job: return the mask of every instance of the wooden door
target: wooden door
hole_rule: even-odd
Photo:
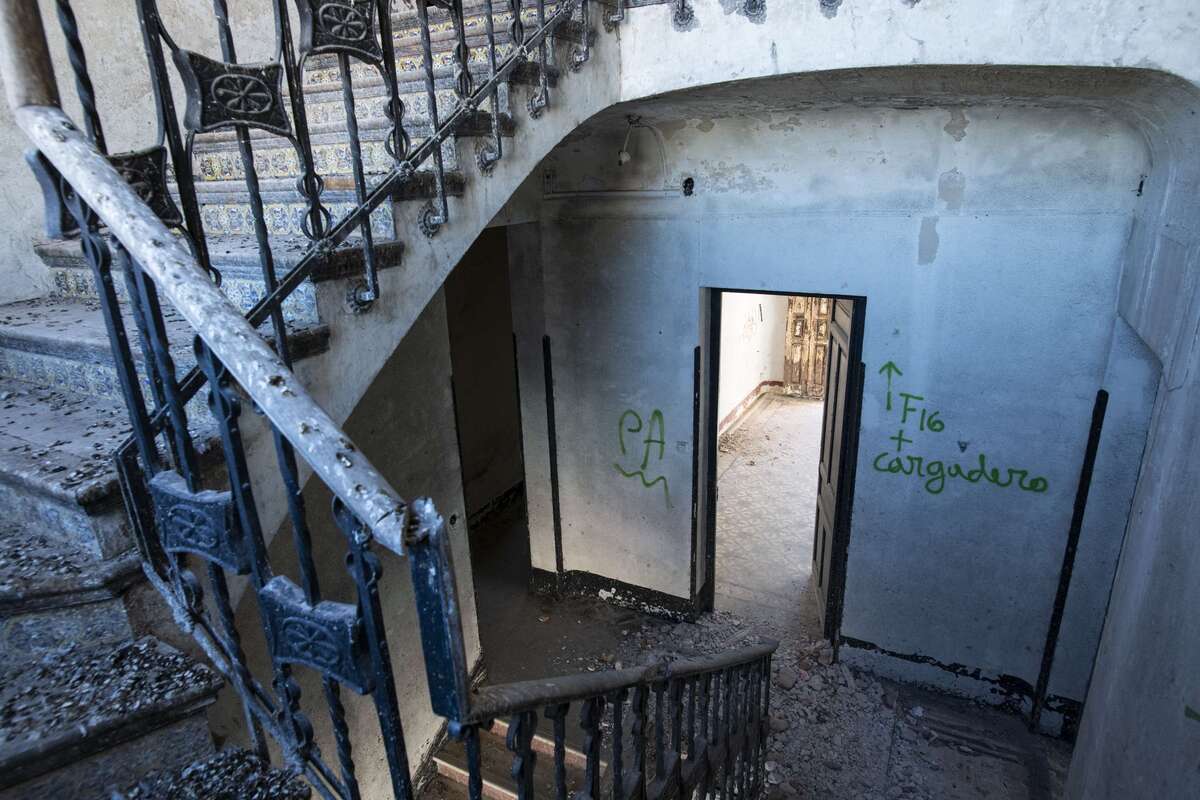
[[[848,540],[862,388],[861,341],[863,301],[837,299],[829,322],[825,385],[826,389],[819,470],[818,499],[813,547],[812,578],[816,592],[821,623],[825,637],[835,641],[840,626],[845,574],[846,547]]]

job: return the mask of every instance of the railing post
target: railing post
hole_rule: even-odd
[[[28,106],[60,106],[60,99],[44,27],[36,0],[0,0],[0,74],[4,80],[7,102],[12,109]]]

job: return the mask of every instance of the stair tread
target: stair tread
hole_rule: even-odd
[[[485,781],[499,787],[506,792],[516,792],[516,784],[511,772],[514,754],[507,749],[504,737],[496,733],[480,731],[481,755],[481,772]],[[553,756],[545,753],[535,753],[534,770],[534,796],[555,797]],[[439,770],[465,772],[467,765],[465,743],[448,739],[435,757]],[[582,787],[583,771],[568,760],[566,770],[568,794]]]
[[[100,303],[92,299],[49,296],[0,305],[0,346],[72,359],[102,357],[105,362],[111,362],[111,351]],[[301,357],[323,347],[328,335],[328,327],[321,324],[302,324],[291,327],[289,338],[294,356]],[[185,354],[185,363],[192,361],[186,354],[190,352],[194,331],[185,319],[168,307],[163,308],[164,321],[172,348]],[[136,329],[129,309],[122,307],[126,330],[136,340]],[[134,344],[133,351],[135,360],[141,361],[141,350]]]
[[[48,494],[81,503],[95,502],[107,494],[115,479],[110,453],[128,436],[129,427],[124,406],[115,398],[97,398],[41,387],[8,377],[0,377],[0,478],[38,487]]]
[[[156,773],[140,781],[136,786],[116,795],[115,800],[194,800],[199,797],[208,800],[305,800],[312,796],[311,789],[303,779],[298,777],[290,770],[273,767],[252,753],[240,748],[230,748],[205,759],[198,760],[179,771]]]
[[[85,593],[113,596],[140,576],[140,558],[134,549],[108,559],[99,559],[77,547],[61,541],[55,541],[36,530],[27,530],[17,521],[0,522],[0,614],[19,613],[25,610],[47,607],[55,597],[77,597]]]
[[[14,484],[61,501],[88,506],[118,494],[117,477],[111,458],[114,451],[131,433],[124,404],[115,397],[85,395],[58,388],[47,388],[9,377],[0,377],[0,482]],[[203,457],[214,451],[218,438],[207,417],[200,420],[189,419],[189,426],[199,454]]]
[[[78,748],[103,749],[115,736],[140,734],[176,717],[184,716],[213,701],[222,681],[210,669],[157,640],[148,637],[124,644],[72,649],[44,657],[39,663],[16,666],[0,677],[0,785],[20,782],[48,770],[47,755],[71,750],[73,759],[79,757]]]

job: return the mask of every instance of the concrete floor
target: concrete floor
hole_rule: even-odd
[[[822,403],[774,395],[761,400],[739,428],[723,439],[718,465],[717,614],[703,616],[696,624],[671,622],[634,611],[615,608],[597,599],[555,599],[532,594],[523,496],[472,529],[471,544],[481,641],[490,684],[611,668],[615,665],[724,652],[760,635],[779,639],[772,714],[786,723],[772,738],[769,756],[776,766],[767,800],[977,800],[1054,800],[1059,797],[1071,746],[1029,733],[1021,719],[1000,711],[913,687],[875,681],[814,660],[822,646],[809,579]],[[582,729],[568,725],[568,739],[579,747]]]
[[[815,597],[809,592],[823,402],[770,393],[758,399],[734,430],[722,435],[719,450],[716,549],[716,607],[768,625],[775,637],[820,638]]]

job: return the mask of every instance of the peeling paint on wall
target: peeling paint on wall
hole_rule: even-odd
[[[962,208],[965,191],[966,177],[956,167],[940,174],[938,184],[938,198],[945,203],[945,210],[952,212],[958,212]]]
[[[842,4],[842,0],[820,0],[820,6],[822,14],[826,17],[831,19],[836,17],[841,4]]]
[[[957,142],[962,141],[966,136],[966,128],[970,124],[962,109],[957,108],[950,111],[950,120],[942,129]]]
[[[930,264],[935,261],[939,245],[939,236],[937,230],[938,216],[930,216],[922,219],[918,245],[918,264]]]

